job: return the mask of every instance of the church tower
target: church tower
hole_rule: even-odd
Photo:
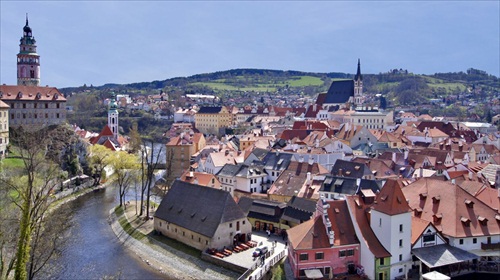
[[[357,73],[354,79],[354,101],[355,105],[359,107],[362,105],[363,99],[363,85],[361,72],[360,67],[360,59],[358,59],[357,72]]]
[[[40,57],[36,51],[36,40],[32,35],[32,31],[28,24],[28,15],[26,15],[26,24],[23,29],[23,36],[20,40],[20,51],[17,55],[17,85],[36,86],[40,86]]]
[[[118,112],[117,107],[118,109],[114,92],[113,91],[109,106],[108,115],[108,125],[111,130],[113,134],[114,139],[118,140]]]

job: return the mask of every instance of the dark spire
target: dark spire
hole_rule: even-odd
[[[26,13],[26,26],[28,26],[28,13]]]
[[[362,80],[362,77],[360,67],[360,60],[358,57],[357,73],[355,77],[355,80]]]

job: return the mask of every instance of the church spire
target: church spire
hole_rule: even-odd
[[[358,58],[357,73],[355,77],[355,80],[362,80],[362,77],[360,67],[360,59]]]

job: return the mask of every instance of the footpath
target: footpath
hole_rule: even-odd
[[[115,209],[110,209],[109,222],[116,236],[125,247],[133,252],[143,261],[154,269],[163,274],[170,279],[237,279],[240,275],[235,272],[222,268],[175,249],[163,243],[148,237],[147,235],[153,231],[153,220],[144,220],[136,216],[135,202],[128,202],[124,214],[130,225],[138,231],[146,236],[140,240],[138,240],[126,233],[119,222],[120,217],[116,217]],[[154,212],[149,214],[153,216]]]

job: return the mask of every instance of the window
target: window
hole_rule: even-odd
[[[402,273],[403,272],[403,268],[400,268],[399,271],[399,273]]]
[[[384,265],[384,258],[381,258],[379,262],[381,266]]]
[[[315,254],[315,258],[316,260],[320,260],[324,259],[324,253],[322,252],[316,252]]]
[[[339,251],[339,257],[345,257],[346,255],[346,250],[343,250]]]
[[[305,277],[305,269],[300,269],[299,272],[299,277]]]
[[[423,236],[423,240],[424,244],[426,242],[431,242],[435,241],[435,234],[428,234]]]
[[[232,223],[231,224],[230,222],[229,227],[232,228]]]
[[[403,239],[400,239],[399,242],[399,247],[403,247]]]
[[[354,256],[354,249],[350,249],[346,250],[346,255],[349,256]]]
[[[401,253],[399,256],[399,261],[402,261],[403,260],[403,256]]]
[[[329,275],[330,273],[330,269],[332,268],[328,267],[324,267],[324,275]]]
[[[301,255],[300,253],[299,260],[302,261],[307,261],[308,259],[308,254],[306,253],[302,253]]]
[[[399,227],[399,231],[402,232],[403,232],[403,224],[400,224]]]
[[[473,238],[473,244],[476,244],[477,242],[477,238]]]
[[[464,244],[464,240],[463,239],[459,239],[459,244],[462,245]]]

